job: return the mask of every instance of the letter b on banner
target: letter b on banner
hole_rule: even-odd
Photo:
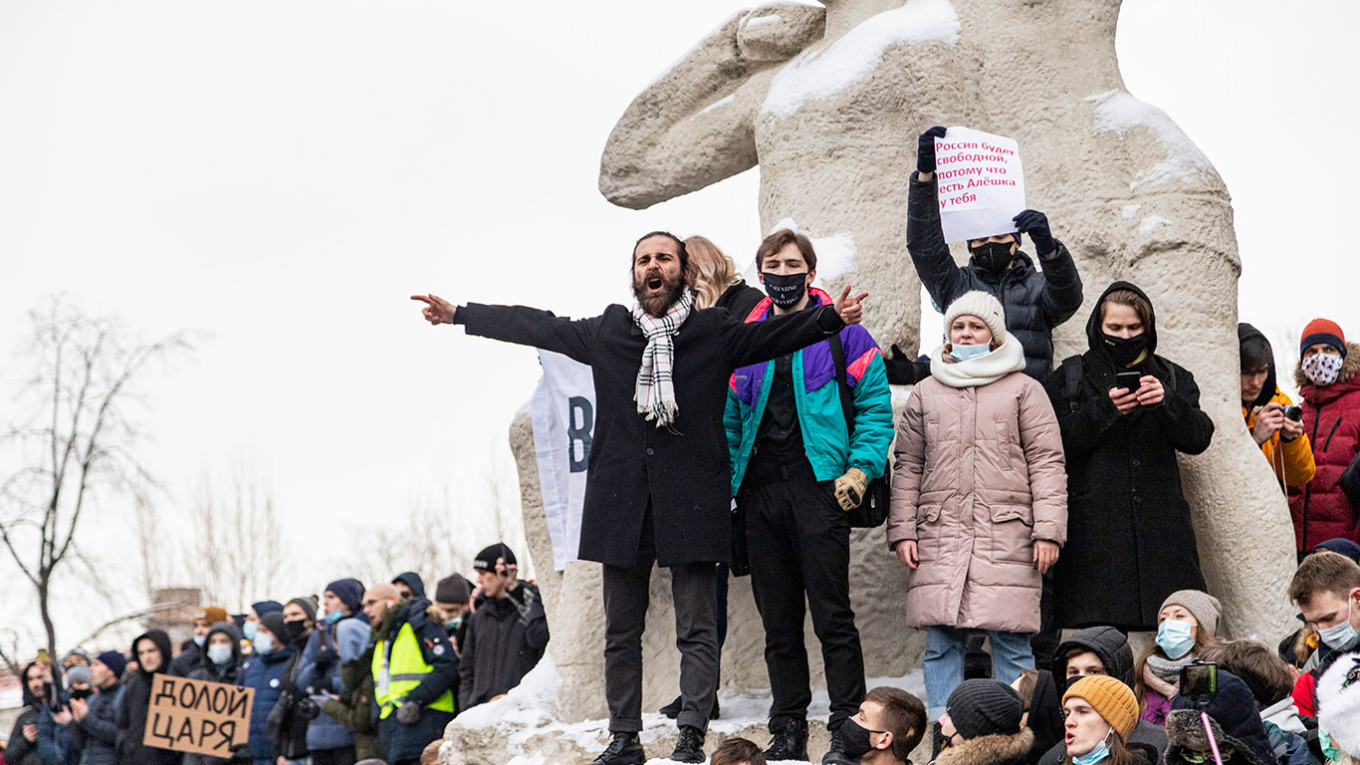
[[[568,431],[569,445],[568,454],[571,473],[586,472],[592,441],[591,432],[594,424],[592,404],[586,397],[572,396],[569,400],[569,416]]]

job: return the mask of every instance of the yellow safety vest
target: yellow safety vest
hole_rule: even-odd
[[[380,707],[380,718],[385,719],[400,705],[399,700],[417,687],[434,668],[424,660],[419,642],[411,625],[407,622],[400,629],[395,640],[390,643],[386,640],[378,641],[373,652],[372,670],[375,681],[375,699]],[[454,713],[454,702],[451,690],[447,690],[427,708]]]

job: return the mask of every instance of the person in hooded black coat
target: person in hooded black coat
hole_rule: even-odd
[[[1128,631],[1156,631],[1159,608],[1168,594],[1183,589],[1206,590],[1188,504],[1183,495],[1176,453],[1199,454],[1208,449],[1215,426],[1199,406],[1199,391],[1191,372],[1155,354],[1157,343],[1155,313],[1145,293],[1130,282],[1115,282],[1099,297],[1087,326],[1089,351],[1065,361],[1044,383],[1060,423],[1067,460],[1068,482],[1068,542],[1054,570],[1056,618],[1063,629],[1107,624]],[[1138,391],[1116,390],[1116,372],[1139,372]]]
[[[144,746],[143,742],[155,673],[168,672],[171,655],[171,641],[163,630],[151,630],[133,639],[131,655],[138,664],[136,670],[126,674],[124,681],[125,686],[117,717],[119,762],[140,765],[180,765],[183,756],[180,752]],[[152,652],[153,647],[159,654],[159,659]]]

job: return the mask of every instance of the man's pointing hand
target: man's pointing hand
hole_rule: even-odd
[[[456,308],[447,301],[433,294],[426,295],[412,295],[411,300],[420,301],[427,305],[421,310],[424,317],[431,325],[447,324],[453,324]]]

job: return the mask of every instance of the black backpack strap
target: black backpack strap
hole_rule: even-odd
[[[828,337],[833,363],[834,373],[838,386],[839,395],[847,428],[847,436],[853,435],[854,427],[854,408],[852,394],[848,382],[843,348],[839,332]]]
[[[1080,408],[1080,401],[1083,377],[1082,359],[1080,355],[1075,355],[1064,360],[1061,366],[1064,375],[1063,380],[1062,395],[1067,400],[1071,412],[1076,413]]]

